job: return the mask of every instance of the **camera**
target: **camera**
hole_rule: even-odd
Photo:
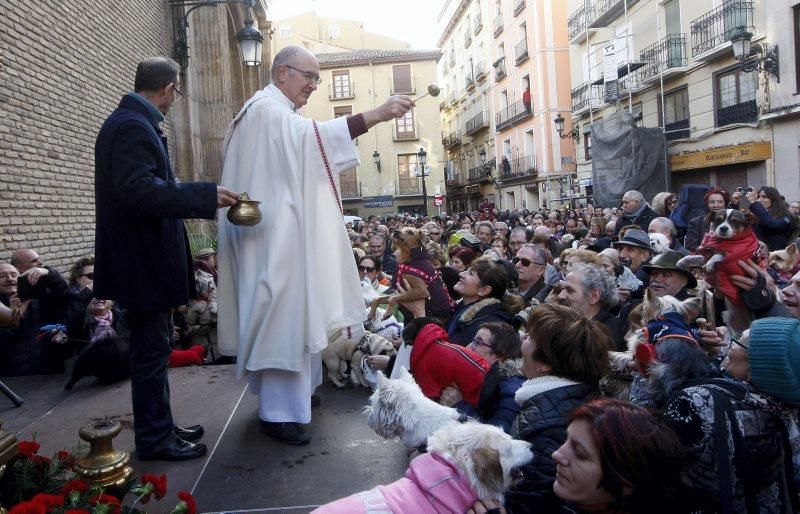
[[[748,192],[752,192],[754,188],[750,187],[746,187],[748,188],[742,187],[737,187],[737,192],[742,193]]]

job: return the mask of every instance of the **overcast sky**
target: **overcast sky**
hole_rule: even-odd
[[[433,49],[439,36],[436,21],[438,12],[442,5],[442,0],[405,0],[401,3],[384,0],[273,0],[268,3],[273,20],[278,20],[315,9],[321,16],[363,21],[365,30],[379,34],[410,42],[413,49]]]

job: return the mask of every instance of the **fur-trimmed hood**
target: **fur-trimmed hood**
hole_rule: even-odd
[[[522,359],[508,359],[497,362],[497,370],[500,377],[505,378],[521,376],[524,376],[520,370],[520,367],[522,363]]]
[[[532,397],[545,392],[551,390],[572,385],[577,385],[578,382],[563,378],[554,376],[542,376],[526,381],[516,393],[515,398],[518,404],[523,405]]]
[[[459,318],[459,323],[469,323],[479,314],[481,310],[492,305],[501,304],[501,301],[495,298],[486,298],[473,303],[468,307],[467,307]]]

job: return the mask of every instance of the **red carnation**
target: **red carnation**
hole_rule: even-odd
[[[26,502],[21,502],[10,509],[9,514],[46,514],[48,508],[43,504],[31,501]]]
[[[62,467],[66,469],[71,469],[73,465],[74,465],[76,461],[76,457],[69,452],[65,450],[61,450],[57,452],[57,459]]]
[[[61,488],[60,493],[63,496],[67,496],[73,492],[77,492],[81,494],[89,490],[89,484],[81,480],[77,479],[74,479],[69,481]]]
[[[34,496],[30,502],[39,503],[45,506],[49,512],[55,507],[63,507],[64,503],[64,499],[62,496],[51,494],[40,493]]]
[[[89,504],[96,507],[93,512],[100,514],[120,514],[121,508],[120,500],[113,496],[108,494],[99,494],[89,499]],[[106,506],[106,508],[100,508],[101,505]]]
[[[40,448],[40,444],[34,441],[19,441],[19,447],[18,454],[26,456],[31,457],[37,453]]]
[[[150,484],[154,487],[152,491],[155,496],[156,500],[160,500],[167,494],[167,477],[164,473],[160,476],[152,474],[143,474],[142,476],[141,483],[145,485]],[[149,498],[149,491],[146,498],[148,499],[141,502],[145,503]]]
[[[30,457],[33,463],[37,465],[43,465],[50,466],[52,462],[53,461],[49,458],[39,455],[31,455]]]
[[[196,514],[197,510],[196,507],[196,503],[194,498],[189,492],[183,491],[178,493],[179,500],[181,500],[172,511],[171,514]]]

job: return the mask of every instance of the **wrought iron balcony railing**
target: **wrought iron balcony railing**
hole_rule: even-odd
[[[468,177],[470,182],[475,182],[483,180],[491,180],[491,168],[486,165],[482,165],[476,167],[470,168],[468,172]]]
[[[498,14],[495,18],[493,22],[493,23],[494,36],[496,37],[501,33],[502,33],[504,26],[502,14]]]
[[[399,177],[396,186],[396,195],[416,195],[421,194],[422,190],[421,183],[421,178],[417,177]]]
[[[468,90],[472,88],[474,88],[475,84],[474,75],[470,72],[465,75],[465,88]]]
[[[665,124],[664,128],[665,132],[665,137],[667,141],[671,141],[679,139],[690,138],[690,120],[688,119]]]
[[[476,115],[466,122],[466,127],[465,134],[468,136],[478,132],[483,129],[489,127],[488,111],[481,111]]]
[[[470,32],[466,32],[464,38],[464,47],[467,48],[471,45],[472,41],[472,36]]]
[[[524,101],[520,100],[499,111],[496,115],[496,129],[501,130],[514,123],[532,115],[530,108]]]
[[[604,98],[605,94],[603,83],[595,85],[587,82],[572,90],[571,95],[573,113],[579,113],[590,108],[598,108],[603,106],[605,102]]]
[[[722,126],[737,123],[755,123],[758,119],[758,108],[755,99],[730,106],[717,109],[716,114],[717,122],[717,126]]]
[[[498,81],[504,77],[506,76],[506,72],[505,65],[503,61],[500,62],[495,64],[494,68],[495,72],[495,80]]]
[[[448,134],[449,135],[443,136],[442,143],[446,150],[454,146],[457,146],[461,144],[461,136],[459,131],[455,131]]]
[[[515,63],[518,65],[528,59],[529,54],[528,53],[527,39],[523,39],[515,45]]]
[[[480,11],[475,18],[473,24],[473,31],[476,36],[479,33],[482,28],[482,17],[480,13]]]
[[[631,7],[639,1],[637,0],[595,0],[592,5],[595,15],[589,21],[589,26],[593,28],[605,27],[624,14],[626,2],[629,11]]]
[[[446,177],[446,186],[455,186],[463,184],[463,174],[458,171],[454,171]]]
[[[641,81],[647,81],[656,78],[661,74],[678,68],[682,68],[688,66],[688,58],[686,48],[686,34],[670,34],[640,52],[640,61],[647,63],[641,72]]]
[[[526,4],[525,0],[515,0],[513,15],[516,16],[524,9]]]
[[[508,165],[504,165],[502,160],[499,169],[499,176],[504,179],[509,179],[527,176],[535,176],[538,172],[536,165],[536,158],[534,154],[526,156],[515,158],[508,161]]]
[[[741,28],[754,33],[753,18],[753,1],[726,0],[723,4],[697,18],[690,23],[692,54],[693,58],[729,41],[736,31]]]
[[[573,41],[586,31],[588,22],[591,18],[591,16],[594,11],[592,7],[587,10],[585,5],[583,5],[568,18],[568,35],[569,41]]]
[[[486,76],[486,71],[483,62],[479,60],[473,67],[473,73],[476,81],[482,81]]]

